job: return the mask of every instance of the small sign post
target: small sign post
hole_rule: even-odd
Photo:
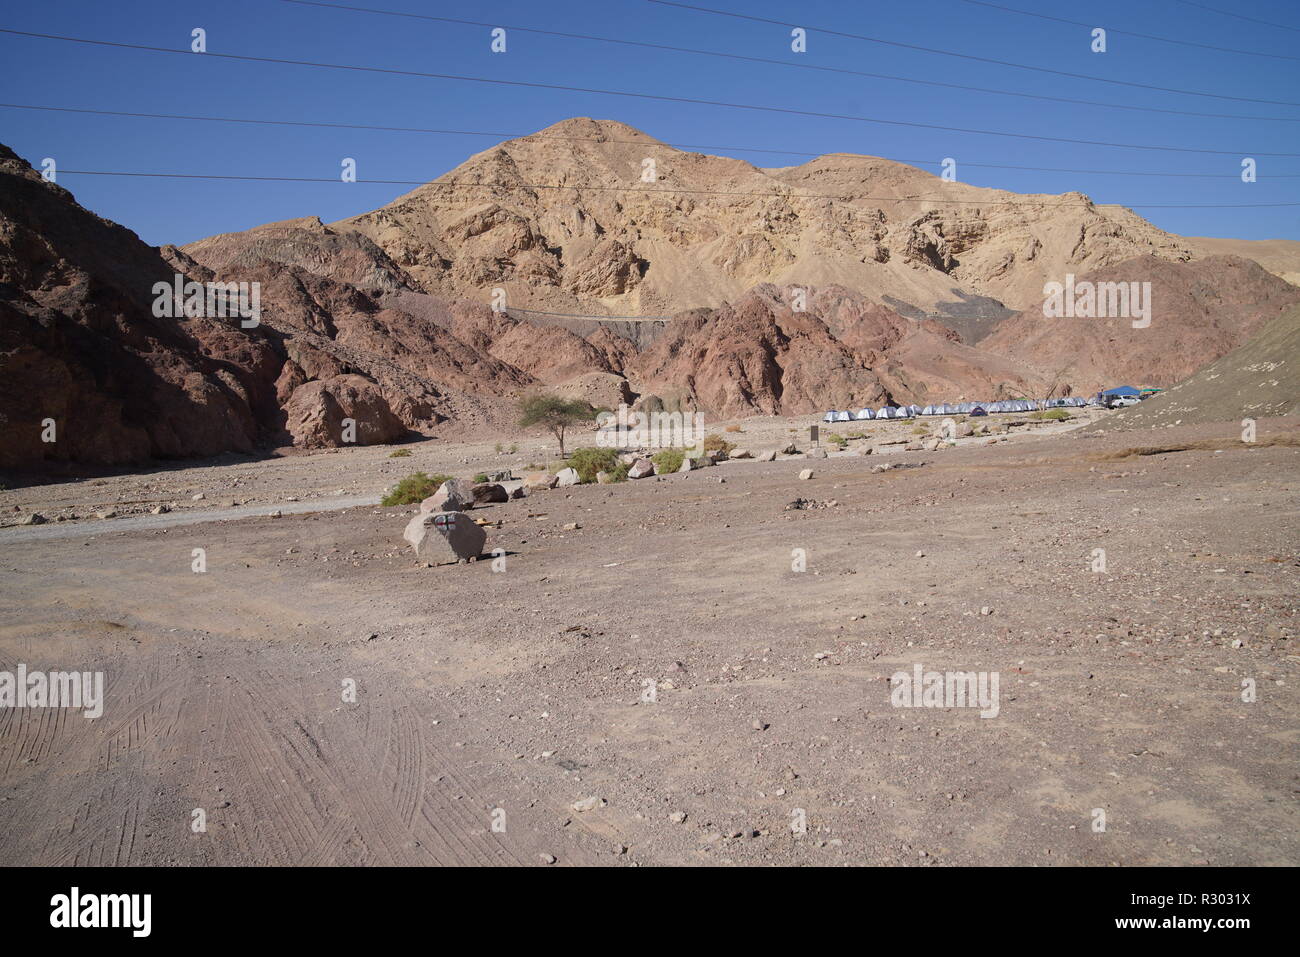
[[[814,446],[819,445],[819,426],[815,424],[810,427],[810,440]]]

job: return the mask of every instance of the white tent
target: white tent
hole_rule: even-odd
[[[825,413],[823,417],[822,421],[828,423],[835,421],[836,412],[832,410]]]
[[[835,421],[840,422],[845,422],[853,420],[851,414],[847,411],[835,411]]]
[[[927,405],[923,407],[920,414],[926,416],[932,415],[936,414],[934,405]]]
[[[864,407],[857,412],[855,417],[859,420],[869,420],[874,419],[875,415],[872,409]]]
[[[921,408],[914,404],[906,406],[906,413],[911,417],[921,414]]]
[[[876,418],[881,419],[886,419],[895,417],[897,410],[895,407],[889,406],[883,406],[876,412]]]

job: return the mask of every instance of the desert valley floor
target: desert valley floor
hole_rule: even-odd
[[[263,459],[233,456],[195,466],[2,490],[0,508],[69,519],[0,529],[0,665],[103,670],[107,700],[101,720],[57,708],[0,711],[0,864],[910,864],[1298,864],[1296,631],[1300,629],[1300,432],[1292,420],[1269,419],[1246,446],[1235,423],[1096,435],[1085,427],[967,441],[949,450],[739,463],[615,485],[572,486],[475,511],[506,560],[424,568],[400,539],[411,509],[372,505],[383,487],[414,470],[465,475],[537,460],[535,440],[511,456],[484,444],[415,443],[401,460],[386,446]],[[891,707],[889,675],[920,663],[927,669],[999,672],[1001,711]],[[775,449],[812,420],[746,420],[746,445]],[[192,572],[192,549],[206,549],[207,572]],[[192,831],[195,808],[206,812],[207,832]],[[792,570],[794,549],[806,550],[806,572]],[[1107,571],[1093,571],[1094,549],[1105,549]],[[348,678],[357,685],[355,704],[341,699]],[[924,466],[872,471],[881,462]]]

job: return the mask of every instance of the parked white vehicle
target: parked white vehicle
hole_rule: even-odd
[[[1139,397],[1128,395],[1120,395],[1112,398],[1111,405],[1112,408],[1117,408],[1137,405],[1140,401]]]

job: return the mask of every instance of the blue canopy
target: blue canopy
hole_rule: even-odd
[[[1128,385],[1124,385],[1105,390],[1101,394],[1107,396],[1140,396],[1140,390]]]

